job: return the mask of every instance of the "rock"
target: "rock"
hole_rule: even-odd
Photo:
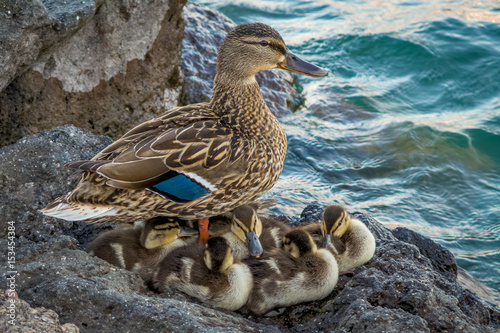
[[[91,134],[85,130],[79,129],[71,125],[67,125],[56,129],[41,132],[33,136],[26,137],[12,145],[0,148],[0,202],[5,203],[0,206],[0,229],[3,237],[6,237],[8,221],[15,221],[16,237],[25,237],[33,241],[49,240],[52,234],[62,233],[61,222],[46,218],[37,211],[57,197],[69,191],[76,183],[76,179],[68,179],[73,171],[64,167],[65,163],[71,161],[91,158],[111,142],[111,138]],[[74,223],[65,223],[68,227]]]
[[[182,89],[182,104],[188,104],[209,101],[212,95],[213,80],[216,73],[216,64],[218,50],[229,30],[233,28],[236,24],[224,15],[205,6],[190,1],[184,8],[184,13],[186,20],[186,24],[182,46],[181,68],[184,75],[184,83]],[[272,70],[258,73],[256,77],[260,85],[263,96],[270,110],[277,116],[283,116],[295,111],[302,102],[298,93],[294,86],[294,78],[289,72],[281,70]]]
[[[455,259],[449,250],[437,243],[424,236],[406,228],[399,227],[392,230],[393,233],[399,240],[416,245],[418,247],[422,254],[431,259],[433,266],[446,277],[450,279],[457,279],[457,264]]]
[[[63,325],[60,324],[59,317],[53,310],[49,310],[42,307],[33,309],[28,303],[18,298],[7,298],[9,291],[0,290],[0,331],[8,333],[23,332],[40,332],[63,333],[78,333],[80,331],[76,325],[71,323],[67,323]]]
[[[4,0],[0,5],[0,66],[2,73],[0,77],[0,92],[4,89],[14,78],[30,67],[32,63],[51,50],[59,41],[69,37],[85,25],[94,14],[98,6],[102,4],[104,0],[95,1],[91,0],[84,1],[72,0],[57,3],[49,1],[23,0]]]
[[[0,20],[0,32],[5,32],[0,45],[6,54],[0,57],[6,66],[0,66],[0,77],[5,77],[3,84],[11,83],[0,92],[0,141],[2,145],[9,144],[28,134],[70,123],[100,134],[110,135],[115,138],[122,135],[133,126],[162,113],[166,104],[176,104],[179,97],[181,42],[184,26],[182,8],[186,0],[167,0],[149,1],[131,0],[67,1],[63,3],[51,1],[18,1],[8,0],[1,9],[4,19]]]
[[[68,174],[62,164],[67,161],[92,156],[111,140],[71,126],[64,126],[22,139],[18,143],[0,149],[0,176],[4,206],[0,212],[0,220],[4,225],[7,218],[15,222],[17,235],[16,240],[15,283],[18,296],[35,308],[43,307],[58,314],[61,323],[73,323],[83,332],[120,331],[190,331],[210,332],[229,330],[245,332],[256,331],[409,332],[497,332],[500,328],[500,312],[494,298],[482,299],[470,290],[488,291],[479,283],[470,278],[466,289],[459,283],[453,270],[454,256],[442,246],[423,236],[404,228],[389,230],[368,215],[357,211],[350,214],[365,223],[376,237],[377,246],[374,258],[366,264],[355,269],[353,276],[340,276],[338,285],[326,299],[292,306],[275,317],[258,317],[247,314],[216,310],[180,294],[162,295],[150,291],[137,274],[117,268],[82,251],[82,244],[94,235],[96,230],[82,223],[64,223],[38,214],[37,210],[68,189],[69,183],[64,179]],[[322,209],[318,204],[312,204],[302,212],[303,220],[317,220]],[[20,321],[29,323],[37,320],[37,313],[30,313]],[[0,248],[6,254],[8,239],[0,237]],[[298,217],[282,217],[282,220],[300,223]],[[7,267],[7,256],[0,257],[0,267]],[[0,285],[7,285],[7,275],[1,274]],[[55,315],[50,314],[50,322],[58,325]]]
[[[376,236],[377,248],[373,259],[365,265],[355,269],[353,277],[341,276],[338,285],[330,297],[325,300],[289,309],[285,314],[287,325],[298,331],[319,330],[342,330],[356,332],[403,332],[407,331],[418,332],[494,332],[500,328],[500,312],[496,306],[483,304],[479,297],[459,284],[454,274],[442,274],[450,272],[442,269],[444,262],[455,262],[450,251],[440,251],[440,256],[430,255],[425,249],[432,247],[442,250],[440,245],[421,235],[408,231],[397,230],[381,232],[385,228],[370,217],[361,213],[351,214],[364,222]],[[413,243],[400,240],[402,233],[413,236],[408,237]]]
[[[480,281],[469,274],[464,268],[458,267],[457,274],[457,279],[461,286],[471,291],[475,294],[479,296],[481,301],[484,305],[489,306],[500,306],[500,292],[489,287],[480,282]]]
[[[17,267],[16,283],[20,296],[28,301],[34,307],[42,306],[51,309],[60,315],[61,322],[72,322],[84,332],[144,332],[183,331],[218,332],[222,330],[279,332],[276,328],[252,322],[237,314],[212,309],[189,301],[180,294],[165,298],[148,290],[138,274],[119,269],[100,259],[91,256],[75,247],[75,241],[64,235],[55,237],[52,243],[58,246],[46,246],[43,251],[30,251],[28,255],[18,254],[19,263]],[[35,247],[39,245],[32,242],[32,244],[24,244],[23,247]],[[3,275],[0,279],[4,286],[7,282]]]

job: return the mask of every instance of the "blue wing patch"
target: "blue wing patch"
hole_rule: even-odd
[[[211,192],[194,180],[184,175],[179,173],[175,173],[175,175],[152,186],[150,189],[175,201],[185,202],[194,200],[206,195]]]

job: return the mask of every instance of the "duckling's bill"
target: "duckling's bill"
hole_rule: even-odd
[[[197,236],[199,233],[199,231],[197,230],[185,227],[180,227],[180,231],[177,237],[190,237]]]
[[[259,238],[254,229],[254,231],[246,233],[246,236],[248,244],[248,248],[251,256],[260,257],[260,256],[263,252],[263,248],[259,240]]]
[[[287,70],[310,76],[317,77],[322,77],[328,75],[328,71],[317,66],[307,62],[301,59],[289,50],[287,50],[286,58],[282,62],[277,64],[278,68]]]

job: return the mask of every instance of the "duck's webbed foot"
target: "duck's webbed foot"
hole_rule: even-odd
[[[208,242],[209,235],[208,231],[209,219],[207,218],[203,218],[198,220],[199,238],[199,239],[200,244],[206,244],[207,240]]]

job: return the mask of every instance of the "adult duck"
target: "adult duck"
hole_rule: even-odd
[[[68,220],[83,220],[89,223],[116,222],[132,222],[149,219],[157,216],[170,216],[185,219],[199,219],[200,239],[208,240],[208,217],[225,213],[257,198],[270,189],[277,181],[282,171],[287,145],[284,129],[270,111],[263,99],[255,76],[257,72],[274,68],[279,68],[313,76],[324,76],[328,74],[325,70],[303,61],[289,51],[278,31],[262,23],[246,23],[237,26],[227,35],[219,51],[212,98],[210,102],[184,106],[172,109],[160,116],[137,126],[88,161],[79,161],[68,163],[69,167],[79,169],[82,173],[79,183],[74,190],[58,198],[41,211],[46,215]]]

